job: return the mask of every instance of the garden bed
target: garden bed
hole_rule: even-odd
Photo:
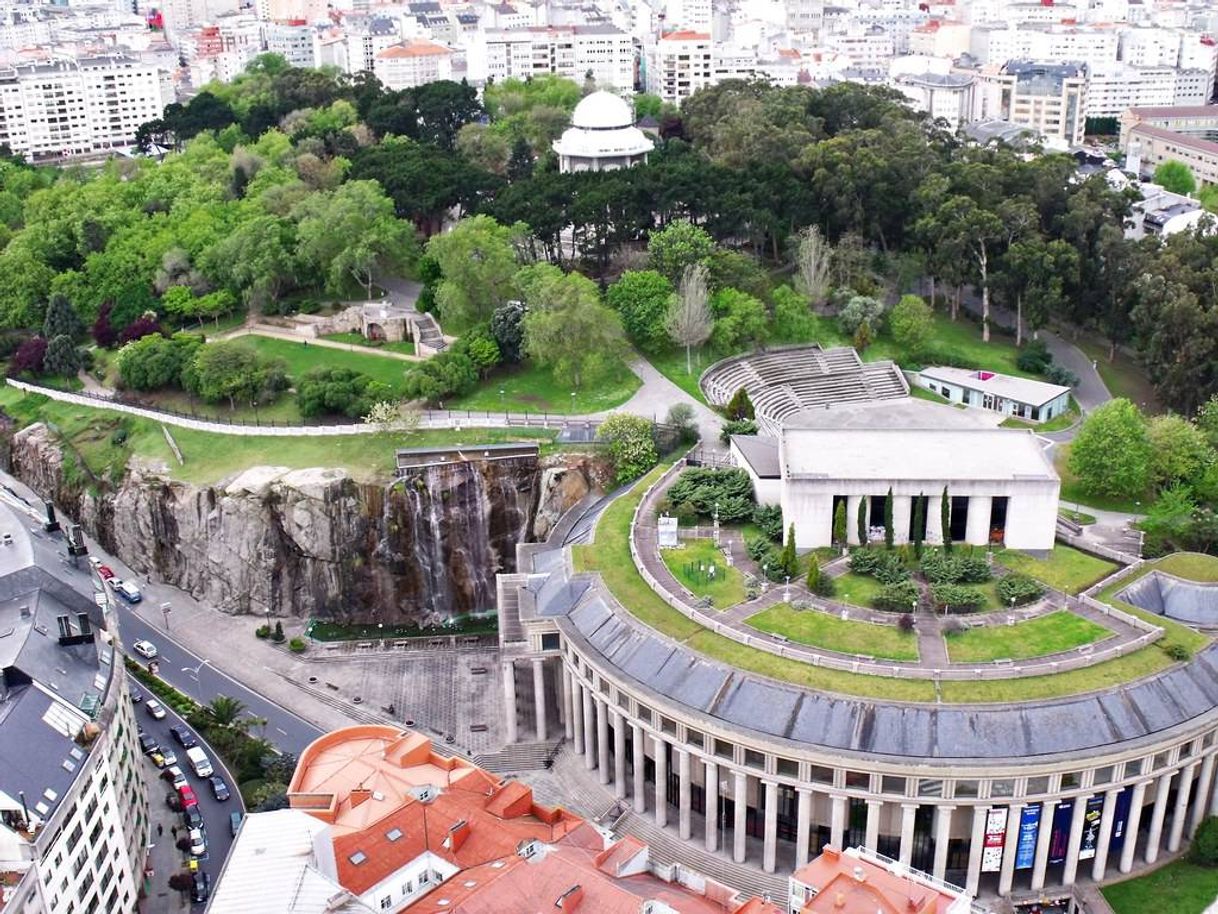
[[[697,597],[711,600],[711,605],[720,610],[743,601],[746,595],[743,574],[737,569],[727,565],[723,554],[709,538],[684,540],[680,548],[660,550],[660,555],[669,571],[680,584]]]

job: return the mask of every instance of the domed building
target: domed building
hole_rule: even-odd
[[[574,110],[571,125],[553,145],[554,152],[558,153],[561,172],[603,171],[629,167],[647,160],[647,155],[653,148],[653,143],[636,125],[630,104],[612,92],[596,91],[582,99]]]

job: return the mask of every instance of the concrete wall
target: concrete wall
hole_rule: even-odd
[[[734,442],[728,447],[732,458],[737,467],[741,468],[750,476],[756,501],[762,505],[776,505],[780,503],[781,493],[781,480],[776,478],[762,478],[756,475]]]

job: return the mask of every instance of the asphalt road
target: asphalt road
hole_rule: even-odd
[[[214,887],[233,840],[230,825],[230,812],[244,812],[234,779],[217,761],[216,753],[200,740],[219,776],[223,777],[230,789],[231,797],[226,801],[215,800],[209,779],[197,778],[183,748],[172,738],[169,727],[186,724],[170,707],[164,706],[167,713],[165,718],[156,721],[147,710],[147,699],[152,696],[139,682],[129,678],[129,685],[133,696],[142,694],[144,701],[136,705],[136,718],[143,732],[154,738],[162,749],[171,749],[177,757],[176,764],[186,776],[198,799],[200,812],[203,818],[207,853],[200,861],[200,869],[210,874]],[[149,805],[166,805],[166,795],[173,792],[172,785],[159,779],[149,793]],[[172,845],[174,840],[167,826],[165,834],[153,839]],[[185,820],[179,814],[176,818],[180,836],[184,834]],[[188,855],[174,849],[173,857],[184,861]],[[167,879],[170,873],[160,873],[155,877],[160,883]],[[153,762],[145,755],[143,764],[155,770]]]

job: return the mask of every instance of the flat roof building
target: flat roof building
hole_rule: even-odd
[[[1044,422],[1068,411],[1071,388],[1031,379],[1020,378],[991,371],[939,366],[923,369],[919,374],[918,383],[930,391],[940,394],[952,402],[993,410],[1007,416],[1033,422]]]

